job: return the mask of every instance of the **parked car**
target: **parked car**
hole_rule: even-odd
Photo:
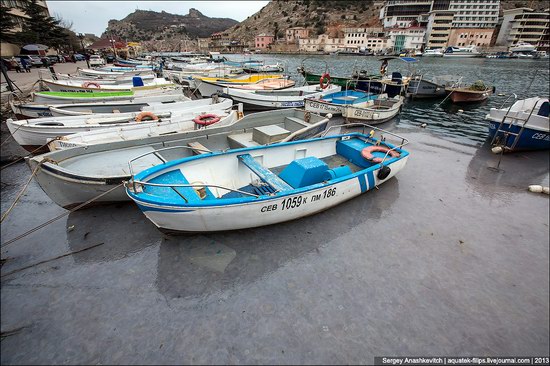
[[[50,63],[51,64],[55,64],[59,62],[58,56],[56,55],[48,55],[47,57]]]
[[[105,64],[105,60],[98,55],[91,55],[89,61],[90,66],[93,67],[104,66]]]
[[[76,60],[79,61],[84,61],[86,60],[85,56],[77,53],[74,54]]]
[[[14,57],[17,59],[19,59],[19,61],[24,58],[31,67],[42,67],[43,64],[40,58],[40,57],[33,55],[19,55]]]
[[[107,63],[113,63],[116,59],[114,55],[112,54],[108,54],[107,53],[106,58]]]

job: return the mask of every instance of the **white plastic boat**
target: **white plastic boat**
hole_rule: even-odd
[[[127,194],[159,229],[169,232],[206,232],[242,229],[270,225],[297,219],[323,211],[375,188],[394,176],[405,167],[409,153],[402,149],[406,139],[399,145],[393,145],[359,132],[299,141],[285,142],[272,145],[203,154],[166,162],[135,174],[126,185]],[[131,161],[130,165],[140,160],[138,156]],[[390,132],[384,131],[385,138]],[[142,156],[150,156],[153,152]]]
[[[300,87],[289,88],[280,90],[248,90],[225,87],[222,95],[232,99],[237,103],[243,103],[245,110],[258,110],[291,108],[304,107],[304,98],[318,98],[328,94],[340,91],[342,87],[330,84],[324,90],[318,85],[311,85]]]
[[[404,98],[401,96],[397,96],[390,98],[383,94],[379,98],[370,101],[366,107],[357,107],[353,105],[348,105],[343,112],[342,116],[346,118],[349,121],[363,121],[369,124],[376,124],[385,122],[393,118],[398,114],[399,114],[402,108]]]
[[[536,46],[526,42],[518,42],[517,44],[510,47],[509,46],[509,51],[512,52],[523,52],[528,53],[537,51],[536,50]]]
[[[105,91],[120,91],[143,90],[165,87],[173,84],[163,78],[155,78],[151,80],[143,80],[138,76],[133,78],[139,78],[141,82],[136,81],[132,83],[111,85],[105,84],[106,81],[97,80],[93,81],[63,80],[42,79],[41,81],[50,91],[67,92],[92,91],[96,91],[100,90]]]
[[[443,55],[443,57],[467,58],[477,57],[481,56],[481,54],[477,49],[475,46],[460,47],[450,46],[448,47],[447,47]]]
[[[423,54],[423,57],[443,57],[443,49],[441,48],[437,48],[435,49],[426,49]]]

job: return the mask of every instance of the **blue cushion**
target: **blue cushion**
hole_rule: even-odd
[[[328,169],[328,165],[321,160],[315,157],[305,157],[307,158],[298,159],[291,162],[278,176],[295,189],[319,183],[324,181],[324,174]]]

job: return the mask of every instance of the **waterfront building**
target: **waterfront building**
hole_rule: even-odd
[[[298,44],[298,40],[304,38],[308,38],[309,36],[309,29],[302,27],[294,27],[286,29],[286,39],[287,43],[294,43]]]
[[[395,27],[393,28],[387,29],[387,35],[389,38],[387,45],[388,48],[391,48],[394,53],[398,53],[404,50],[422,50],[424,43],[424,39],[426,32],[426,28],[417,26],[412,26],[404,28]]]
[[[345,51],[352,52],[356,51],[358,52],[366,49],[370,49],[374,52],[383,50],[387,48],[387,38],[385,35],[383,28],[375,27],[369,28],[343,28],[344,36],[343,43]]]
[[[449,10],[454,12],[454,16],[452,24],[453,28],[494,28],[497,26],[499,15],[500,0],[450,0],[448,11]]]
[[[275,38],[274,35],[271,35],[263,33],[262,34],[256,35],[255,38],[255,48],[263,50],[273,43]]]
[[[495,29],[489,28],[452,28],[449,35],[448,44],[450,46],[468,46],[473,45],[477,47],[489,47],[491,42],[492,37]]]
[[[454,11],[444,10],[435,10],[428,13],[428,17],[426,35],[427,40],[426,45],[429,48],[444,48],[449,45],[448,41],[450,36],[452,23],[454,15]]]
[[[502,24],[496,41],[496,45],[509,47],[515,45],[520,42],[528,43],[537,46],[537,50],[543,50],[548,51],[549,45],[548,46],[549,13],[549,9],[537,12],[530,8],[517,8],[515,9],[504,10]]]
[[[323,52],[327,53],[339,51],[343,51],[345,49],[344,40],[343,38],[331,38],[326,34],[322,34],[315,38],[311,38],[299,39],[299,50],[307,52]]]
[[[387,0],[385,6],[380,11],[380,19],[382,20],[384,28],[399,27],[408,27],[412,21],[417,21],[419,16],[432,10],[433,0]]]

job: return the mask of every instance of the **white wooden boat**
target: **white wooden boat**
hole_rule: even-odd
[[[50,91],[67,92],[92,91],[96,91],[100,90],[105,91],[120,91],[143,90],[151,89],[173,85],[172,83],[162,78],[155,78],[149,81],[144,81],[138,82],[136,79],[134,83],[124,84],[109,85],[102,83],[105,81],[85,81],[61,80],[41,79],[41,81]],[[140,78],[139,75],[133,78]]]
[[[243,103],[245,110],[263,110],[304,107],[304,98],[318,98],[328,94],[340,91],[342,87],[335,85],[328,85],[324,90],[318,85],[309,85],[307,86],[290,88],[279,90],[248,90],[225,87],[222,94],[224,97],[228,97],[232,99],[237,103]]]
[[[50,151],[60,150],[80,146],[85,146],[122,141],[126,141],[142,139],[147,137],[181,133],[187,131],[204,128],[225,126],[234,123],[243,112],[233,111],[223,110],[212,110],[207,113],[201,112],[192,112],[188,114],[183,118],[172,122],[172,120],[141,124],[131,124],[121,127],[92,130],[68,135],[52,140],[48,145]]]
[[[202,97],[209,97],[215,94],[223,94],[225,87],[230,86],[231,88],[247,90],[278,90],[292,88],[295,84],[295,82],[286,78],[275,78],[273,79],[263,79],[254,83],[246,83],[242,84],[236,83],[226,84],[202,80],[198,85],[198,89]]]
[[[137,112],[163,108],[170,109],[187,108],[197,102],[181,94],[171,96],[151,97],[152,100],[145,102],[141,100],[94,103],[74,103],[53,105],[49,107],[52,116],[56,117],[67,116],[89,115],[96,113],[118,113]],[[158,101],[153,99],[161,99]]]
[[[54,92],[48,91],[31,93],[31,101],[10,99],[10,107],[18,119],[22,119],[46,117],[52,117],[50,106],[54,105],[74,103],[98,103],[103,102],[126,101],[139,103],[158,102],[168,102],[183,95],[181,88],[167,88],[169,87],[150,90],[128,91],[109,92],[103,91],[69,92]]]
[[[133,79],[136,75],[124,75],[115,77],[111,77],[79,75],[74,75],[58,73],[53,74],[49,72],[41,74],[53,80],[69,80],[77,82],[83,84],[87,83],[98,84],[103,87],[107,87],[113,85],[118,85],[125,84],[132,85]],[[143,74],[138,76],[144,83],[148,83],[155,79],[155,75],[150,73],[148,74]]]
[[[376,124],[385,122],[392,119],[401,111],[404,98],[401,96],[396,96],[392,98],[388,98],[387,95],[382,95],[375,100],[369,102],[368,106],[359,108],[352,105],[347,106],[342,115],[348,121],[363,121],[369,124]]]
[[[203,154],[167,162],[135,174],[126,185],[127,194],[159,229],[170,232],[204,232],[234,230],[270,225],[301,218],[330,208],[379,186],[403,169],[410,154],[402,148],[406,140],[401,137],[402,143],[396,146],[359,132],[300,141],[286,142],[271,145]],[[130,165],[142,158],[153,154],[149,153],[131,160]]]
[[[351,105],[358,107],[366,107],[370,101],[376,99],[379,95],[353,90],[345,90],[325,95],[317,98],[305,98],[305,109],[317,113],[331,113],[334,115],[341,115],[346,106]]]
[[[77,116],[49,117],[26,120],[16,120],[8,119],[6,122],[12,136],[22,147],[30,151],[34,151],[42,147],[42,150],[47,150],[44,146],[49,139],[53,139],[58,137],[85,131],[110,127],[117,127],[135,124],[147,123],[147,119],[152,122],[157,117],[160,121],[169,120],[174,121],[193,112],[203,112],[208,113],[209,111],[232,108],[232,101],[224,98],[219,98],[216,102],[212,98],[201,101],[192,101],[196,103],[187,104],[188,108],[169,109],[165,108],[157,110],[116,114],[110,113]]]
[[[101,77],[106,78],[114,78],[124,76],[128,76],[147,75],[152,73],[152,69],[139,69],[128,71],[113,71],[97,69],[83,69],[77,68],[77,74],[81,76]]]
[[[203,129],[171,134],[146,137],[142,139],[98,144],[61,150],[44,154],[26,159],[32,170],[37,169],[35,179],[47,195],[59,206],[70,208],[94,198],[110,190],[111,192],[99,198],[95,203],[103,203],[129,200],[121,183],[130,179],[128,161],[141,154],[164,148],[156,154],[141,159],[134,164],[134,168],[139,170],[148,168],[163,162],[202,152],[206,149],[211,151],[250,146],[257,146],[261,143],[283,140],[291,141],[314,136],[326,130],[330,120],[316,114],[294,109],[254,113],[226,126],[213,125]],[[338,133],[338,129],[332,129],[331,132]],[[285,129],[284,134],[278,129]]]

